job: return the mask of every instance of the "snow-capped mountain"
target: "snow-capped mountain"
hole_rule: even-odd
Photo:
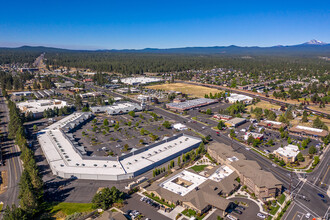
[[[303,44],[314,45],[324,45],[328,43],[325,43],[325,42],[314,39],[313,39]]]

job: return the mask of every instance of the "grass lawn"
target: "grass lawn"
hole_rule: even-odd
[[[190,217],[194,216],[197,220],[200,220],[204,218],[205,217],[205,213],[203,216],[197,216],[197,214],[194,210],[188,209],[187,209],[183,211],[182,214],[187,216]]]
[[[171,84],[165,84],[149,86],[146,88],[155,89],[162,89],[166,91],[178,91],[189,95],[193,97],[204,97],[205,94],[210,94],[210,93],[214,94],[215,93],[219,93],[221,90],[206,87],[202,86],[193,85],[182,83],[175,83]]]
[[[278,204],[276,207],[272,207],[270,211],[270,214],[275,215],[276,213],[280,207]]]
[[[285,200],[286,196],[283,194],[282,194],[279,199],[278,201],[280,204],[284,204],[283,203]]]
[[[206,166],[207,167],[209,165],[196,165],[192,167],[189,167],[192,169],[196,172],[200,172],[204,170]]]
[[[92,205],[91,203],[67,203],[63,202],[56,205],[52,208],[51,213],[55,213],[60,212],[64,213],[66,215],[70,215],[76,212],[88,212],[93,210]]]

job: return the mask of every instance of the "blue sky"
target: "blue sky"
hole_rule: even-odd
[[[1,9],[0,16],[0,46],[7,46],[12,47],[24,45],[38,45],[78,49],[114,49],[165,48],[196,46],[224,46],[228,45],[253,46],[291,45],[301,43],[314,39],[330,42],[330,1],[249,1],[224,1],[220,0],[214,1],[203,0],[197,1],[161,0],[146,1],[142,0],[130,1],[125,0],[117,1],[82,0],[32,1],[0,0]]]

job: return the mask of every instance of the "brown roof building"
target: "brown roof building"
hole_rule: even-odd
[[[219,182],[214,181],[210,179],[207,179],[199,185],[186,194],[176,193],[170,190],[166,189],[162,184],[168,180],[169,180],[177,175],[182,173],[182,171],[176,171],[164,179],[163,179],[161,183],[154,182],[151,186],[146,189],[148,193],[152,193],[162,199],[171,204],[180,205],[187,209],[191,209],[196,211],[198,213],[202,214],[214,207],[220,210],[225,214],[231,207],[232,209],[234,205],[231,201],[224,198],[225,195],[228,195],[238,188],[239,184],[235,179],[239,176],[235,172]],[[190,183],[180,183],[181,185]]]
[[[246,185],[249,190],[254,193],[260,199],[266,200],[266,199],[275,197],[281,192],[283,184],[271,173],[263,170],[256,161],[248,160],[247,161],[244,155],[233,151],[231,147],[222,143],[214,143],[208,146],[208,151],[209,155],[215,159],[219,163],[227,165],[231,169],[237,172],[240,178],[242,185]]]
[[[290,132],[302,135],[314,137],[325,137],[329,134],[328,133],[326,130],[314,128],[303,126],[297,125],[299,126],[297,126],[290,128],[289,129]]]
[[[261,126],[271,129],[279,130],[282,127],[284,129],[288,126],[284,123],[275,121],[265,120],[264,120],[262,121],[257,125]]]

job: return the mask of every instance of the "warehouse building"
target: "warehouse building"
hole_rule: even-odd
[[[282,148],[283,147],[278,148],[278,149],[273,151],[274,156],[278,158],[279,160],[283,160],[286,163],[292,163],[296,161],[297,156],[299,153],[300,152],[298,146],[289,144],[289,145],[286,146]]]
[[[213,158],[219,163],[227,166],[238,174],[242,185],[246,185],[249,191],[255,193],[256,197],[265,201],[270,198],[275,198],[282,192],[282,184],[272,173],[262,170],[257,161],[247,160],[243,154],[235,152],[231,146],[226,145],[222,143],[214,143],[207,147],[208,154]]]
[[[189,100],[182,102],[170,103],[166,104],[166,106],[167,108],[172,110],[181,112],[195,108],[206,106],[218,102],[217,100],[205,98],[201,98],[197,99]]]
[[[228,127],[237,127],[245,123],[246,123],[246,119],[244,118],[235,118],[231,119],[225,122],[225,125]]]
[[[98,97],[102,96],[102,93],[100,92],[88,92],[90,93],[86,93],[80,94],[80,97],[84,99],[84,98],[95,97],[93,98]]]
[[[151,83],[160,82],[164,81],[164,80],[160,78],[150,77],[131,77],[127,78],[121,79],[121,82],[128,85],[132,85],[147,84]]]
[[[191,150],[198,147],[202,139],[183,134],[176,135],[148,146],[118,157],[109,157],[99,156],[93,157],[87,156],[83,146],[81,146],[75,142],[75,139],[71,132],[78,128],[94,116],[90,113],[74,113],[42,130],[37,134],[39,143],[48,162],[53,174],[65,178],[76,177],[82,179],[109,180],[120,180],[129,179],[139,175]]]
[[[29,100],[24,102],[20,102],[16,104],[19,109],[25,114],[27,114],[30,112],[32,113],[34,118],[38,118],[43,117],[43,114],[44,110],[50,109],[61,108],[67,106],[67,102],[59,100],[54,99],[52,100]]]
[[[55,86],[59,89],[64,89],[74,87],[74,84],[70,81],[66,81],[63,83],[54,83]]]
[[[228,102],[231,103],[242,102],[246,104],[251,104],[253,99],[253,98],[250,97],[245,95],[233,93],[231,93],[229,97],[227,97]]]
[[[119,103],[108,106],[102,106],[90,107],[91,111],[94,113],[106,113],[110,115],[115,115],[126,114],[131,111],[137,112],[143,110],[143,106],[142,104],[140,105],[136,103],[131,102],[127,102],[125,103]]]
[[[326,130],[314,128],[303,126],[297,125],[299,126],[297,126],[290,128],[289,129],[290,132],[301,135],[305,136],[314,137],[325,137],[329,134],[328,133]]]

